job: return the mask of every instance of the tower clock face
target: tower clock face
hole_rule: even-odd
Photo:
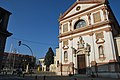
[[[79,11],[81,7],[79,6],[75,8],[77,9],[75,10]]]

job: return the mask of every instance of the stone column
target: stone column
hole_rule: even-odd
[[[69,21],[70,31],[72,31],[72,20]]]
[[[62,40],[59,40],[59,52],[60,56],[59,59],[60,61],[59,66],[61,77],[62,75]]]
[[[104,20],[107,20],[106,9],[106,7],[102,8],[102,9],[104,17]]]
[[[89,13],[88,15],[87,13],[89,24],[90,26],[91,24],[91,13]]]

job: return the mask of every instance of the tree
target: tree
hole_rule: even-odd
[[[47,53],[46,54],[44,62],[46,63],[44,63],[46,66],[46,70],[49,71],[49,66],[54,63],[54,53],[51,47],[50,47]]]

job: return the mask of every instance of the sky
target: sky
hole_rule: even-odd
[[[25,46],[24,45],[18,46],[18,41],[22,41],[22,43],[28,45],[32,50],[35,56],[38,58],[44,57],[46,53],[47,52],[49,47],[53,47],[52,48],[55,54],[55,49],[58,47],[59,43],[58,39],[59,31],[59,24],[58,20],[60,13],[64,13],[76,0],[0,0],[0,7],[1,7],[11,12],[12,14],[9,19],[8,27],[8,31],[14,34],[11,37],[7,38],[5,51],[7,52],[11,52],[10,47],[11,49],[11,45],[13,45],[12,48],[12,50],[15,49],[19,52],[18,53],[29,55],[31,55],[31,53],[29,49]],[[119,7],[120,9],[119,3],[120,5],[120,0],[109,0],[111,8],[112,8],[113,12],[119,23],[120,23],[120,18],[119,14],[120,10]]]

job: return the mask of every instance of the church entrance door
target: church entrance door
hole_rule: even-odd
[[[86,67],[85,54],[81,54],[83,55],[78,55],[77,58],[77,64],[78,70],[78,74],[86,74]]]

